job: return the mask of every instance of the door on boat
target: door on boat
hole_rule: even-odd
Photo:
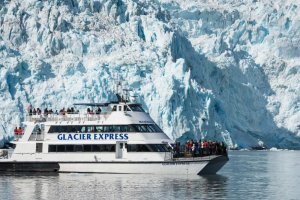
[[[127,144],[127,143],[123,141],[117,141],[116,144],[116,158],[121,159],[126,158],[127,148],[126,150]]]

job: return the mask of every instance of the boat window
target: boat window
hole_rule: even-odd
[[[120,127],[120,132],[135,132],[135,129],[130,125],[122,125],[118,126]]]
[[[159,132],[161,131],[156,131],[155,126],[156,125],[150,124],[149,123],[148,128],[150,131],[151,132]]]
[[[90,145],[83,145],[83,148],[84,152],[91,152],[92,150],[92,146]]]
[[[124,111],[131,111],[127,105],[124,106]]]
[[[36,143],[36,152],[38,153],[42,153],[43,147],[43,143]]]
[[[130,152],[169,152],[169,149],[165,146],[167,145],[161,144],[128,144],[127,147],[127,151]]]
[[[127,151],[130,152],[149,152],[151,151],[149,147],[145,144],[128,144],[127,147]]]
[[[122,106],[118,106],[118,111],[122,111]]]
[[[74,126],[66,126],[66,132],[76,132],[76,130],[74,130]]]
[[[87,132],[95,132],[94,126],[87,126]]]
[[[83,126],[80,128],[80,132],[85,133],[86,132],[86,128],[87,127]]]
[[[134,127],[135,132],[142,132],[142,130],[139,125],[132,125],[133,129]]]
[[[65,145],[66,147],[66,152],[74,152],[74,145]]]
[[[107,132],[115,132],[116,131],[115,128],[117,126],[112,125],[111,126],[107,126],[109,127],[109,131]]]
[[[139,112],[145,112],[141,106],[137,104],[131,104],[133,105],[129,105],[129,106],[132,111]]]
[[[65,145],[58,145],[57,148],[57,152],[65,152]]]
[[[106,125],[108,126],[104,126],[104,132],[112,132],[113,130],[113,126],[111,125]]]
[[[102,145],[102,144],[100,145],[49,145],[48,148],[48,152],[115,152],[115,145],[113,144],[108,144]]]
[[[49,145],[48,148],[48,152],[56,152],[56,146],[58,145]]]
[[[98,145],[91,145],[92,147],[92,151],[95,152],[100,152],[100,146]]]
[[[82,152],[83,150],[83,145],[74,145],[74,151],[77,152]]]
[[[135,129],[136,132],[163,132],[157,125],[153,124],[136,124],[134,125],[131,126]]]
[[[155,128],[155,132],[163,132],[158,125],[154,124],[151,125]]]
[[[86,133],[107,132],[140,132],[147,133],[160,132],[164,132],[155,124],[133,124],[129,125],[104,125],[76,126],[70,126],[51,126],[48,132],[49,133]]]
[[[48,132],[50,133],[54,133],[57,132],[55,133],[60,133],[59,126],[51,126]]]
[[[100,151],[103,152],[115,152],[115,145],[100,145]]]
[[[149,147],[150,147],[152,151],[157,152],[168,152],[169,150],[165,144],[150,144]]]
[[[121,132],[121,126],[119,125],[114,125],[113,128],[114,132]]]
[[[96,132],[104,132],[103,127],[104,126],[96,126],[96,130],[95,128]]]

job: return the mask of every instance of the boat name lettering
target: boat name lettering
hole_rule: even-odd
[[[139,123],[154,123],[151,121],[139,121]]]
[[[128,134],[121,134],[123,133],[117,134],[108,133],[102,134],[92,134],[89,133],[85,134],[58,134],[57,137],[58,140],[128,140]]]
[[[168,162],[166,163],[162,163],[162,165],[189,165],[189,162]]]

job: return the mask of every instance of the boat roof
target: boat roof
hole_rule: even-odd
[[[99,103],[75,103],[72,105],[77,106],[84,106],[99,107],[106,107],[111,104],[115,104],[124,103],[126,102],[111,101],[113,102]],[[127,103],[125,104],[132,105],[142,105],[139,103]]]
[[[77,106],[87,106],[102,107],[106,107],[110,104],[112,103],[75,103],[72,105]]]
[[[129,100],[118,94],[115,94],[118,100],[117,101],[113,101],[101,103],[75,103],[72,105],[77,106],[83,106],[100,107],[106,107],[111,104],[118,104],[123,103],[131,105],[142,105],[139,103],[134,103],[129,101]]]

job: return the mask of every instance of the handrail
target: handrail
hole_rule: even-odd
[[[18,141],[23,137],[24,133],[23,131],[21,134],[14,134],[14,141]]]
[[[194,158],[192,159],[198,158],[196,159],[207,157],[211,158],[209,157],[212,156],[220,156],[218,155],[228,156],[227,151],[226,149],[226,152],[213,153],[197,154],[192,154],[192,152],[182,151],[184,152],[180,151],[179,153],[173,152],[172,153],[172,157],[173,159],[188,158]]]
[[[104,118],[107,118],[108,114],[110,114],[110,112],[103,112],[105,113],[95,114],[90,114],[86,113],[86,114],[75,113],[57,114],[51,114],[27,115],[26,117],[27,121],[33,122],[37,122],[56,121],[95,121],[100,120]]]

